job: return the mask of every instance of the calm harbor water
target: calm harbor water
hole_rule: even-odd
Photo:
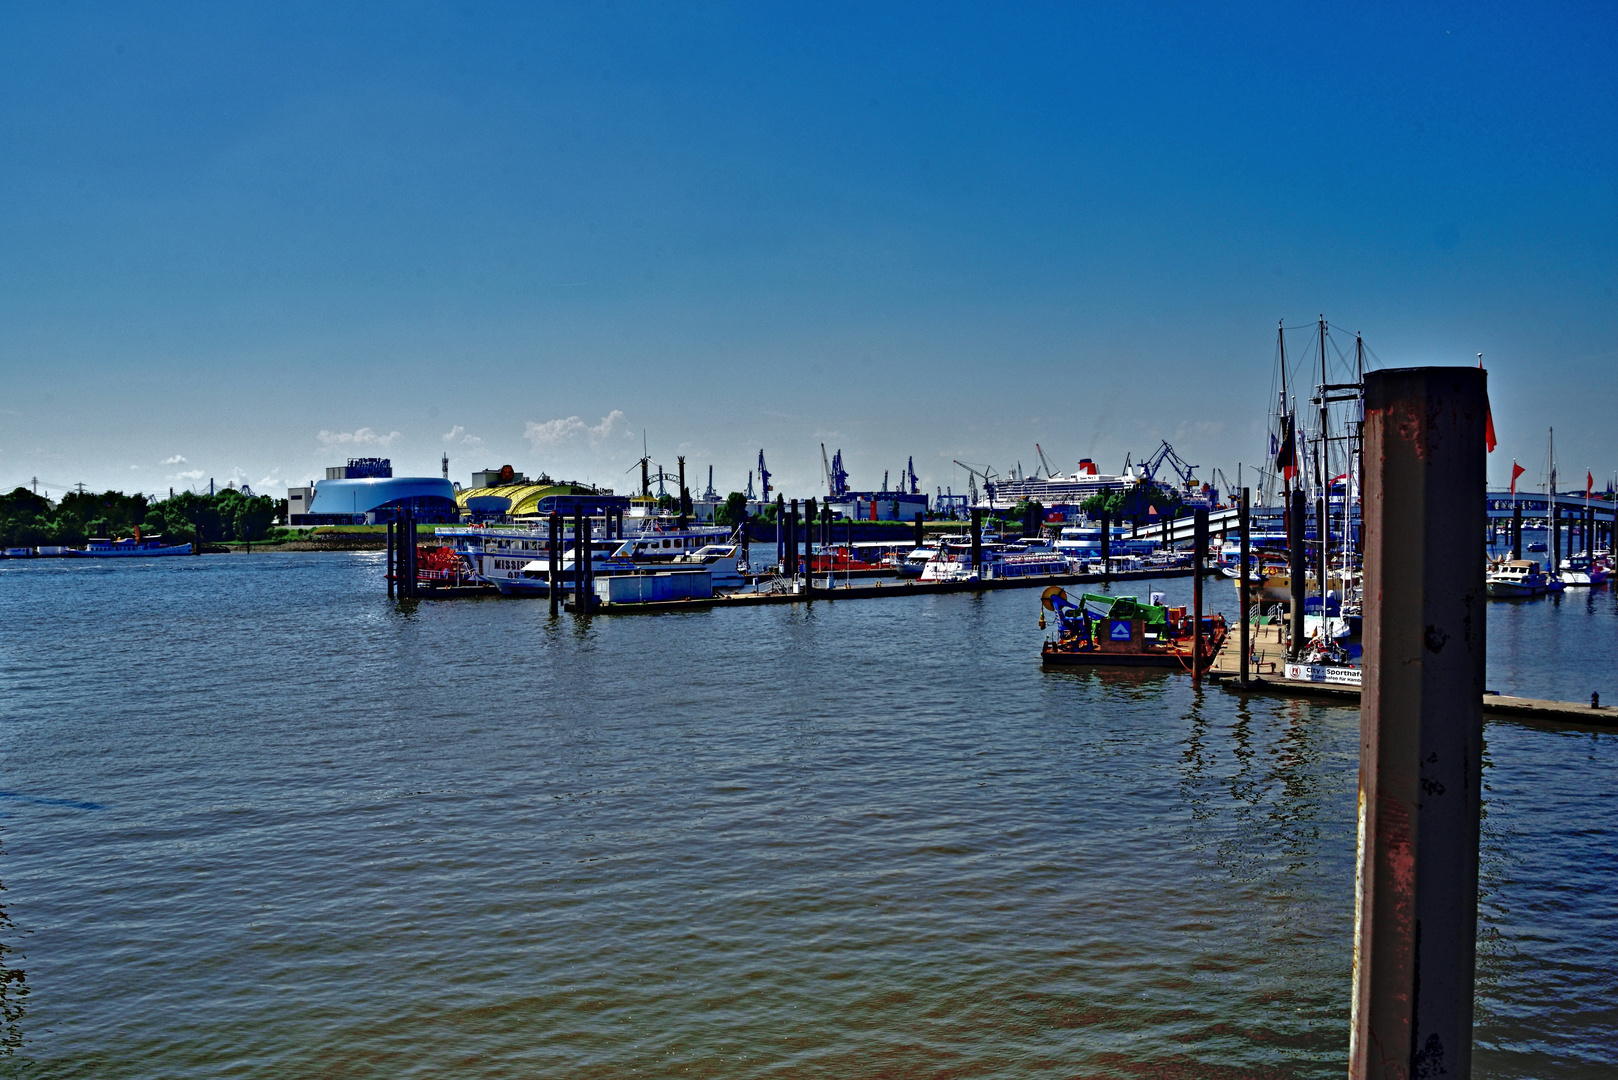
[[[1179,675],[1040,672],[1035,590],[577,621],[531,601],[426,602],[403,612],[382,596],[379,555],[268,554],[157,561],[145,566],[58,562],[0,564],[0,862],[7,1068],[55,1077],[378,1076],[1342,1076],[1347,1040],[1358,712],[1340,706],[1196,691]],[[1476,1062],[1479,1076],[1597,1077],[1618,1069],[1618,734],[1489,723]],[[1618,703],[1618,600],[1606,589],[1547,602],[1490,605],[1490,686],[1503,692]],[[1210,590],[1228,612],[1234,590]]]

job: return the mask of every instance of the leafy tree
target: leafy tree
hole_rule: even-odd
[[[731,492],[727,497],[724,504],[717,509],[715,515],[716,523],[733,527],[748,519],[747,502],[746,496],[739,492]]]

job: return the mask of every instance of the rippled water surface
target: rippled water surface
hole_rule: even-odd
[[[1358,712],[1338,706],[1236,696],[1165,674],[1041,673],[1034,590],[669,615],[552,619],[538,601],[426,602],[402,612],[381,596],[379,556],[274,554],[107,564],[0,564],[0,881],[4,881],[4,1025],[14,1069],[35,1076],[1341,1076],[1347,1049]],[[1479,1076],[1609,1076],[1618,1068],[1618,735],[1490,723],[1476,1061]],[[1618,610],[1609,591],[1490,611],[1491,685],[1505,692],[1618,701]]]

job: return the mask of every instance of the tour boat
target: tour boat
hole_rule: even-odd
[[[533,561],[549,562],[549,532],[548,525],[473,525],[437,528],[435,539],[449,543],[465,562],[473,578],[495,586],[524,579],[525,570]],[[728,527],[696,525],[681,529],[663,519],[633,518],[626,521],[628,536],[608,538],[600,521],[592,526],[592,564],[598,567],[612,554],[632,540],[637,557],[651,561],[654,551],[659,562],[697,550],[708,544],[726,541],[732,533]],[[571,524],[566,525],[562,539],[565,559],[571,560]]]
[[[1548,577],[1541,571],[1537,562],[1529,560],[1509,560],[1498,564],[1487,572],[1485,582],[1487,596],[1494,598],[1522,598],[1540,595],[1547,591]]]
[[[115,539],[93,538],[89,540],[85,549],[68,549],[67,555],[79,557],[144,557],[190,555],[193,551],[192,543],[176,544],[165,544],[161,537],[142,537],[138,535],[132,538]]]
[[[1073,572],[1069,560],[1062,554],[1055,551],[1023,551],[1018,546],[996,543],[980,543],[981,573],[972,566],[972,552],[970,543],[946,542],[925,565],[920,578],[924,582],[955,582],[1035,576],[1066,575]]]

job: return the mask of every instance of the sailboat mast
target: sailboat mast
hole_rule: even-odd
[[[1326,626],[1326,598],[1328,587],[1330,520],[1329,515],[1329,463],[1326,338],[1327,326],[1322,312],[1318,326],[1320,363],[1319,414],[1320,426],[1315,450],[1316,466],[1317,498],[1316,512],[1318,553],[1317,558],[1318,581],[1321,598],[1322,627]]]

